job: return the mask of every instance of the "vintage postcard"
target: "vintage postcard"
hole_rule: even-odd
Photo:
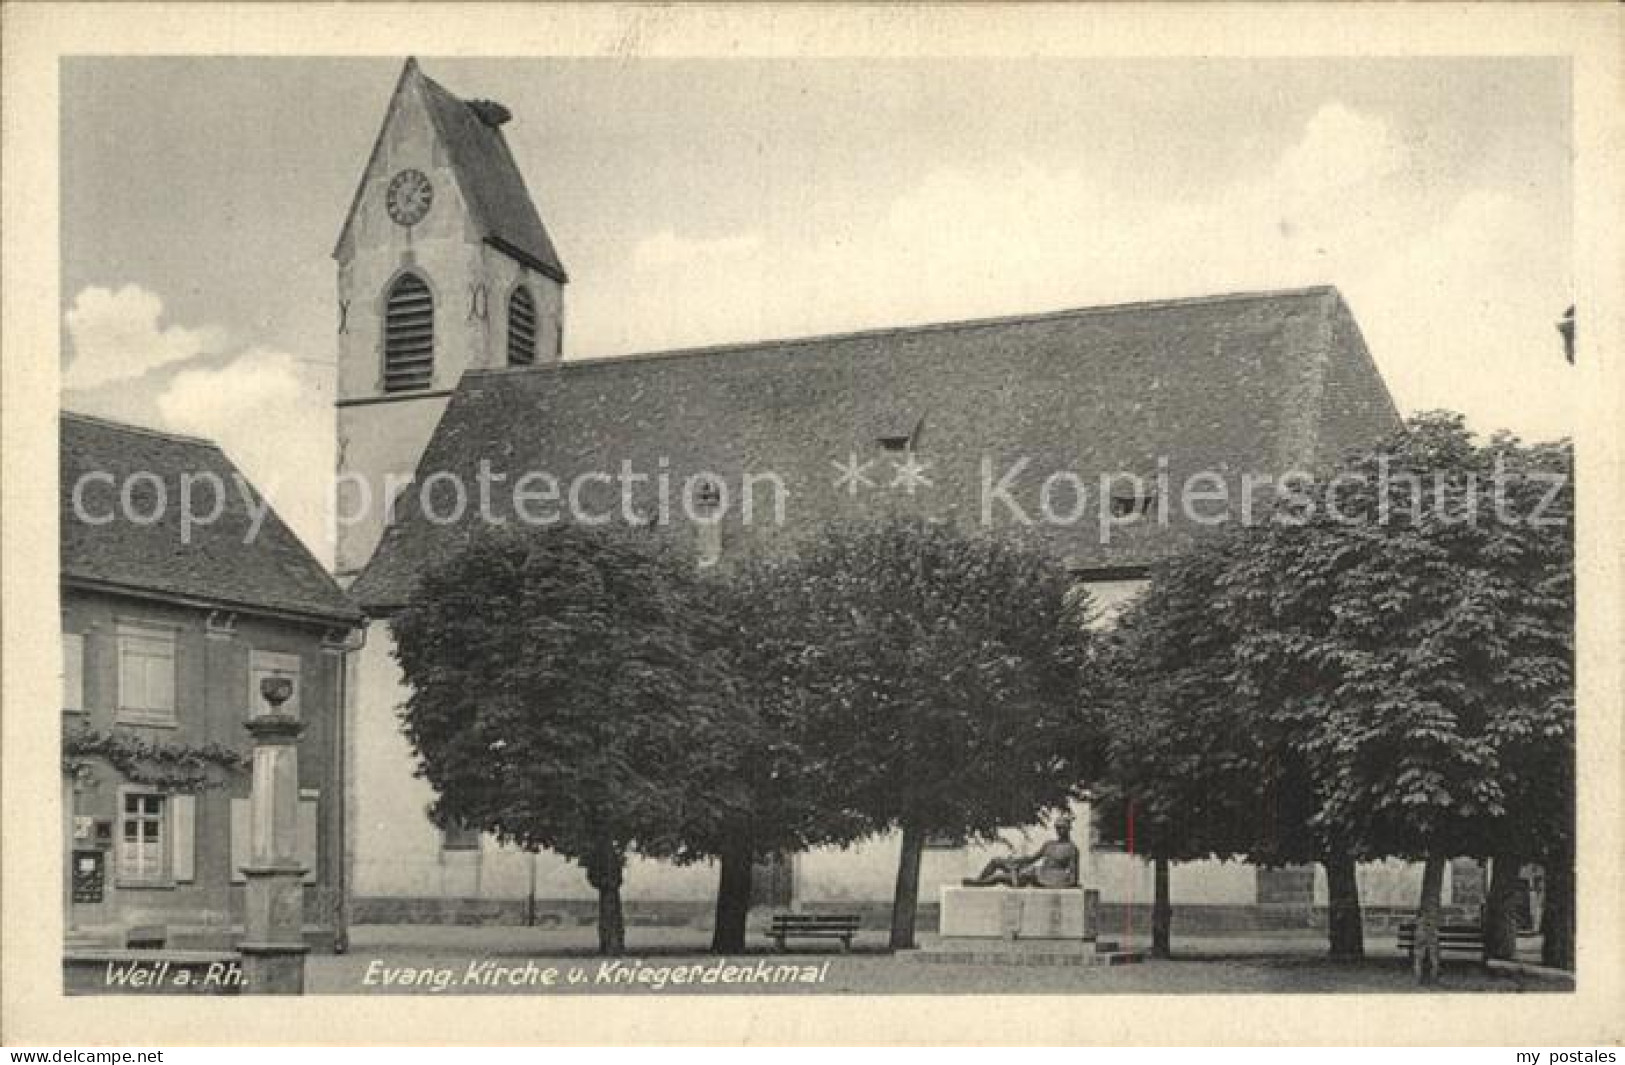
[[[1620,420],[1620,14],[1607,6],[1358,7],[586,7],[7,5],[5,80],[5,1037],[8,1042],[1388,1042],[1613,1043],[1621,1040]]]

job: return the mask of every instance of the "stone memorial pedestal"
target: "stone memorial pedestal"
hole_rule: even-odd
[[[242,956],[245,990],[251,994],[303,994],[306,945],[302,937],[303,877],[306,871],[296,856],[299,770],[297,742],[303,728],[297,717],[280,711],[293,690],[286,678],[265,678],[261,689],[271,711],[251,718],[245,725],[254,737],[250,863],[242,868],[246,881],[245,936],[237,946]]]
[[[985,938],[1009,940],[1093,940],[1097,932],[1095,917],[1098,907],[1098,891],[1079,888],[1030,888],[945,886],[941,889],[939,934],[945,938]]]
[[[941,888],[939,934],[913,955],[919,960],[956,963],[1039,965],[1109,965],[1139,960],[1137,956],[1114,950],[1097,952],[1099,891],[1079,887],[1065,889],[949,886]]]

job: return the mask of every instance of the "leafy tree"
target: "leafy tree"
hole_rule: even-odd
[[[1318,797],[1311,769],[1302,754],[1293,746],[1277,712],[1283,708],[1279,703],[1261,706],[1260,724],[1271,754],[1262,777],[1270,819],[1249,853],[1252,861],[1265,866],[1318,862],[1326,873],[1328,951],[1333,958],[1354,959],[1364,957],[1364,924],[1357,874],[1358,862],[1367,855],[1339,824],[1317,819]]]
[[[1234,674],[1237,632],[1223,605],[1225,576],[1246,539],[1239,534],[1210,536],[1155,567],[1150,587],[1130,607],[1104,641],[1107,684],[1098,731],[1105,757],[1093,775],[1096,810],[1105,829],[1153,862],[1152,954],[1165,958],[1171,951],[1170,863],[1205,858],[1248,858],[1263,865],[1326,860],[1334,893],[1331,929],[1333,954],[1359,954],[1361,938],[1352,857],[1340,864],[1309,827],[1315,799],[1301,761],[1279,738],[1281,729],[1259,702],[1238,696]]]
[[[1225,609],[1237,624],[1239,676],[1245,695],[1279,707],[1291,747],[1305,758],[1318,799],[1313,825],[1337,834],[1362,855],[1396,855],[1425,861],[1416,950],[1418,979],[1437,979],[1439,902],[1445,863],[1453,854],[1492,854],[1499,846],[1561,848],[1571,829],[1564,782],[1572,780],[1572,555],[1566,446],[1527,449],[1508,436],[1476,446],[1457,415],[1416,418],[1385,447],[1350,459],[1288,502],[1269,524],[1254,531],[1227,577]]]
[[[1575,763],[1572,678],[1574,581],[1572,451],[1567,443],[1525,446],[1511,436],[1493,437],[1485,449],[1485,462],[1506,472],[1501,493],[1509,515],[1534,515],[1539,508],[1546,521],[1524,522],[1516,553],[1504,562],[1519,589],[1516,620],[1527,627],[1509,636],[1510,652],[1519,655],[1519,669],[1509,677],[1529,698],[1509,698],[1490,723],[1490,736],[1505,768],[1508,816],[1491,827],[1491,838],[1477,850],[1492,856],[1497,870],[1516,875],[1525,858],[1541,863],[1546,869],[1546,910],[1543,916],[1543,962],[1569,970],[1574,964]],[[1515,931],[1510,892],[1496,899],[1492,881],[1492,901],[1486,918],[1493,928]]]
[[[1120,617],[1117,626],[1103,639],[1106,686],[1098,729],[1105,755],[1093,787],[1094,809],[1103,829],[1153,862],[1152,954],[1166,958],[1171,950],[1170,863],[1207,857],[1237,855],[1256,809],[1252,799],[1260,761],[1256,741],[1227,684],[1230,636],[1212,609],[1215,574],[1225,563],[1221,545],[1213,540],[1156,567],[1151,584]]]
[[[718,954],[745,950],[754,865],[778,855],[815,846],[850,842],[868,833],[868,823],[843,805],[840,782],[833,777],[828,761],[816,754],[816,715],[809,709],[807,692],[796,680],[795,662],[807,634],[789,609],[799,570],[794,562],[746,558],[714,572],[702,587],[707,611],[716,620],[707,637],[731,679],[727,710],[727,739],[714,766],[721,775],[706,785],[712,794],[727,795],[714,817],[689,821],[676,856],[681,860],[716,859],[721,866],[712,947]]]
[[[1150,588],[1128,609],[1105,641],[1109,697],[1104,702],[1105,720],[1099,728],[1106,757],[1096,775],[1096,809],[1123,843],[1132,819],[1135,852],[1148,856],[1155,866],[1152,930],[1152,954],[1166,957],[1171,949],[1170,863],[1201,858],[1244,858],[1266,865],[1320,861],[1327,865],[1331,899],[1330,937],[1333,956],[1358,956],[1363,948],[1353,857],[1310,828],[1315,799],[1303,761],[1284,741],[1282,726],[1261,702],[1242,697],[1235,688],[1236,629],[1224,605],[1224,581],[1236,555],[1246,549],[1244,529],[1231,534],[1214,534],[1155,567]]]
[[[620,891],[626,854],[670,855],[695,826],[727,815],[733,795],[702,786],[721,778],[726,748],[726,673],[704,645],[709,616],[698,607],[692,560],[663,549],[648,535],[565,526],[541,530],[489,530],[426,574],[410,602],[392,621],[398,660],[413,691],[402,710],[403,728],[418,759],[418,771],[438,792],[430,814],[440,823],[476,827],[525,850],[550,849],[579,862],[599,896],[599,949],[611,955],[625,950]]]
[[[833,527],[805,547],[781,603],[803,633],[788,660],[807,699],[810,754],[827,763],[846,808],[876,831],[900,829],[902,841],[891,924],[891,945],[898,950],[913,947],[921,854],[928,834],[991,835],[1000,827],[1033,823],[1043,811],[1064,804],[1075,781],[1080,669],[1089,636],[1081,622],[1086,603],[1069,596],[1070,579],[1053,556],[1007,539],[970,535],[950,525],[896,517],[871,524]]]
[[[1505,436],[1476,447],[1455,417],[1422,418],[1386,446],[1329,472],[1286,503],[1269,524],[1210,537],[1158,569],[1151,589],[1126,614],[1108,642],[1112,666],[1099,805],[1107,823],[1124,825],[1132,806],[1137,848],[1158,863],[1152,950],[1166,953],[1169,935],[1168,862],[1243,855],[1262,865],[1320,860],[1327,868],[1333,955],[1358,955],[1362,939],[1354,860],[1391,855],[1435,859],[1427,880],[1421,967],[1432,975],[1429,945],[1447,856],[1495,854],[1503,871],[1531,855],[1557,871],[1554,901],[1572,897],[1572,741],[1571,646],[1572,573],[1566,444],[1528,448]],[[1559,906],[1548,942],[1558,958],[1572,923]]]

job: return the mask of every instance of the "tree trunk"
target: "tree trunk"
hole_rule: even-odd
[[[1437,983],[1440,967],[1440,942],[1439,929],[1441,914],[1441,899],[1446,860],[1442,855],[1429,854],[1424,865],[1422,889],[1413,945],[1413,966],[1418,984],[1431,985]]]
[[[890,945],[893,950],[914,950],[920,868],[925,834],[918,826],[905,825],[903,829],[901,851],[895,886],[890,935]]]
[[[625,927],[620,890],[622,885],[624,869],[624,853],[605,842],[587,869],[589,882],[598,892],[598,945],[600,955],[620,956],[625,950]]]
[[[1328,895],[1328,931],[1330,956],[1335,959],[1358,959],[1364,956],[1363,917],[1360,902],[1355,860],[1347,855],[1336,855],[1326,859],[1323,863],[1327,875]]]
[[[1542,965],[1573,972],[1575,966],[1575,888],[1572,851],[1565,847],[1565,852],[1552,857],[1542,866],[1545,870],[1541,925],[1542,939]]]
[[[1171,954],[1171,937],[1172,911],[1170,881],[1170,861],[1164,858],[1156,858],[1154,862],[1154,894],[1151,921],[1151,953],[1153,958],[1169,958]]]
[[[1519,911],[1518,896],[1521,889],[1519,877],[1522,861],[1519,856],[1507,852],[1493,855],[1483,923],[1484,955],[1486,959],[1513,959],[1516,954]]]
[[[714,930],[711,948],[713,953],[742,953],[746,948],[748,914],[751,902],[753,851],[749,843],[726,845],[720,857],[720,878],[715,910]]]

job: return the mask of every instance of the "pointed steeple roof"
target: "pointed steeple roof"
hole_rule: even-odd
[[[431,119],[444,146],[476,229],[489,244],[562,284],[569,280],[500,128],[512,116],[504,106],[486,100],[463,101],[423,73],[414,58],[407,59],[390,105],[391,116],[403,91],[416,81]],[[336,248],[342,248],[355,215],[354,202]],[[365,173],[354,200],[360,202],[366,179]]]

